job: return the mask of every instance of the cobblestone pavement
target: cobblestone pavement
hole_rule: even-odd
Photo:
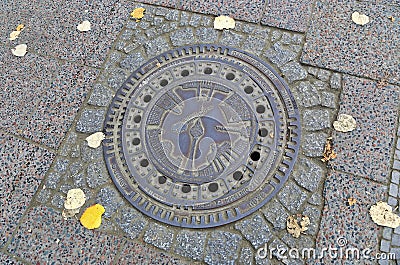
[[[0,4],[0,63],[2,87],[0,93],[0,264],[384,264],[396,264],[396,259],[384,260],[354,259],[343,254],[311,258],[301,256],[302,250],[313,248],[318,254],[329,248],[369,250],[368,255],[395,253],[400,261],[400,229],[383,228],[372,221],[368,213],[369,207],[381,200],[389,203],[399,215],[400,186],[400,131],[399,127],[400,41],[400,2],[384,0],[345,1],[311,0],[289,1],[283,0],[209,1],[148,0],[54,1],[3,0]],[[271,65],[287,83],[298,105],[301,118],[301,148],[295,166],[286,183],[275,197],[254,213],[236,222],[213,228],[192,229],[175,227],[153,220],[135,209],[117,190],[108,172],[101,148],[91,149],[84,139],[92,133],[102,131],[106,112],[116,92],[133,71],[153,57],[178,46],[211,43],[229,46],[251,53]],[[75,218],[64,220],[61,215],[67,191],[72,188],[82,188],[87,198],[84,208],[98,202],[106,208],[101,228],[87,231]],[[308,215],[311,223],[308,230],[298,238],[293,238],[286,230],[286,217],[295,214]],[[351,115],[357,120],[357,129],[344,133],[333,130],[333,121],[341,113]],[[214,30],[213,25],[214,17],[221,14],[235,17],[237,26],[230,30]],[[337,158],[325,164],[321,160],[327,137],[332,137]],[[351,14],[355,11],[368,15],[371,22],[364,26],[353,24]],[[12,56],[11,47],[23,43],[28,44],[28,53],[23,57]],[[129,18],[129,13],[138,6],[147,10],[140,23]],[[21,23],[26,25],[19,38],[13,41],[8,40],[9,34]],[[92,30],[83,33],[76,30],[76,26],[84,20],[91,21]],[[299,259],[276,249],[299,249]],[[346,201],[353,196],[357,201],[355,205],[349,206]]]

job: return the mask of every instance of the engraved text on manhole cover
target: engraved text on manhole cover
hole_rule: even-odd
[[[105,123],[106,140],[104,150],[107,165],[114,182],[120,191],[133,206],[150,217],[172,225],[197,228],[217,226],[237,220],[255,211],[273,197],[287,179],[296,159],[299,150],[300,128],[298,110],[288,87],[270,66],[248,53],[228,47],[209,45],[201,45],[181,48],[167,52],[149,61],[130,76],[115,96],[109,109]]]

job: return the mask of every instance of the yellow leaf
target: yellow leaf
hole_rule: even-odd
[[[143,8],[137,8],[133,10],[130,14],[131,17],[137,20],[136,21],[136,22],[140,22],[140,20],[144,17],[145,9]]]
[[[100,227],[101,223],[101,217],[105,210],[103,206],[99,204],[96,204],[92,206],[87,208],[82,215],[80,219],[81,224],[86,228],[89,229],[94,229]]]
[[[323,158],[321,160],[324,162],[326,162],[337,157],[337,154],[334,152],[332,143],[332,139],[330,136],[326,141],[324,149]]]
[[[355,198],[351,197],[349,199],[348,197],[348,202],[349,206],[352,206],[356,204],[357,202],[357,200]]]
[[[24,24],[19,24],[16,29],[16,31],[20,31],[24,28]]]

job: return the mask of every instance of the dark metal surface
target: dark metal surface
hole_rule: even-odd
[[[104,152],[108,169],[116,186],[133,206],[145,214],[162,222],[178,226],[197,228],[218,226],[235,221],[254,212],[271,199],[282,186],[293,167],[299,150],[300,136],[300,121],[297,107],[287,86],[271,67],[257,58],[243,51],[228,47],[213,45],[197,45],[184,47],[164,53],[148,62],[131,75],[116,94],[109,108],[105,124],[106,139],[104,143]]]

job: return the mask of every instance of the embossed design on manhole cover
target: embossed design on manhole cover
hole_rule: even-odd
[[[243,51],[228,47],[212,45],[198,45],[185,47],[169,51],[149,61],[132,74],[118,91],[110,105],[105,123],[106,139],[104,143],[104,152],[108,169],[116,186],[133,206],[145,214],[159,221],[178,226],[196,228],[217,226],[232,222],[250,214],[258,209],[273,197],[287,179],[298,155],[300,139],[300,121],[297,106],[286,84],[265,62]]]

